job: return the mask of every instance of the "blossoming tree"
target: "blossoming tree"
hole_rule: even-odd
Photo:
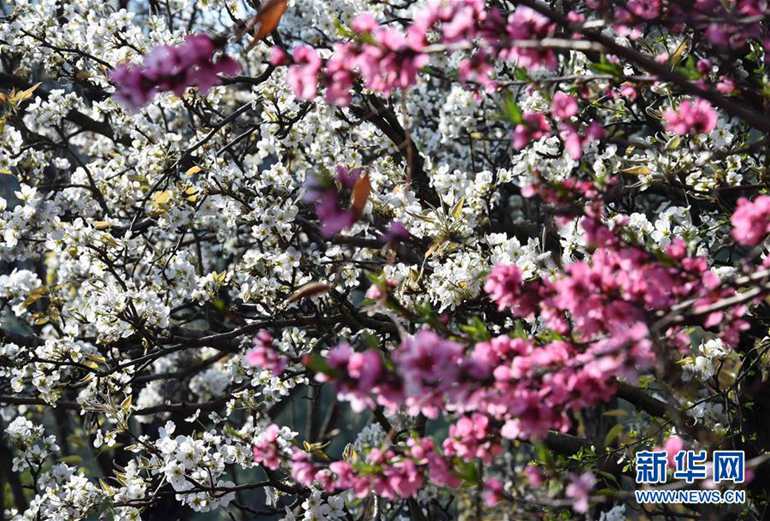
[[[509,0],[331,0],[148,0],[0,0],[0,170],[6,193],[0,200],[0,304],[0,520],[142,519],[327,520],[569,519],[761,519],[768,505],[770,308],[768,142],[768,3],[762,0]],[[745,450],[747,503],[737,505],[656,505],[635,503],[634,454],[657,448],[667,452],[670,467],[678,449]],[[710,474],[698,487],[722,488]]]

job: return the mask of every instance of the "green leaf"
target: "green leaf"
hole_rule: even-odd
[[[450,212],[451,216],[455,219],[458,220],[462,217],[463,209],[465,201],[465,197],[461,197],[454,206]]]
[[[332,376],[338,376],[336,371],[329,365],[324,357],[317,353],[311,353],[305,357],[304,364],[307,368],[316,373],[320,373]]]
[[[610,429],[605,437],[604,444],[605,446],[609,446],[621,436],[623,432],[623,425],[619,423],[615,425]]]
[[[520,320],[516,320],[514,330],[510,334],[511,337],[516,338],[525,339],[530,337],[530,335],[527,331],[525,327],[524,321]]]
[[[81,456],[76,454],[72,454],[72,455],[65,456],[60,459],[60,461],[69,465],[71,465],[76,466],[81,464],[82,460]]]
[[[369,281],[374,285],[381,285],[385,284],[386,280],[384,273],[366,272],[365,274]]]
[[[592,64],[590,68],[595,72],[602,74],[608,74],[617,77],[622,77],[623,73],[623,69],[620,65],[608,62],[604,56],[602,56],[601,62]]]
[[[339,18],[335,17],[334,21],[334,25],[338,35],[343,38],[352,39],[356,38],[356,33],[346,26]]]
[[[474,341],[481,342],[491,339],[491,336],[484,322],[478,317],[472,317],[467,324],[460,326],[461,331],[469,335]]]
[[[691,54],[684,62],[674,67],[675,70],[681,75],[692,81],[700,79],[701,75],[697,68],[696,63],[694,58]]]
[[[420,319],[425,322],[428,322],[436,317],[432,307],[429,303],[425,302],[415,305],[415,310]]]
[[[555,331],[551,330],[545,330],[537,335],[538,339],[546,343],[556,341],[564,340],[564,336]]]
[[[638,380],[637,386],[638,385],[641,389],[646,389],[655,381],[655,377],[652,375],[641,375]]]
[[[370,349],[374,349],[378,348],[380,343],[379,338],[375,335],[369,333],[365,333],[361,335],[360,339],[365,346]]]
[[[531,80],[525,68],[520,67],[516,67],[514,71],[514,79],[518,81],[529,81]]]
[[[503,118],[514,125],[521,124],[523,121],[523,114],[521,109],[509,92],[506,92],[503,96],[501,107]]]
[[[553,464],[553,457],[551,451],[546,447],[544,443],[540,442],[535,442],[535,452],[537,460],[545,466],[550,468]]]
[[[460,478],[467,484],[474,485],[478,484],[480,482],[480,478],[477,466],[475,462],[469,461],[458,460],[455,465],[455,469]]]

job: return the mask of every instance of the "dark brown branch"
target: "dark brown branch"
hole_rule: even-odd
[[[424,161],[419,151],[413,141],[401,125],[393,111],[380,99],[374,96],[369,96],[365,98],[370,107],[349,106],[350,110],[356,117],[371,123],[387,136],[390,141],[396,146],[405,162],[408,175],[411,177],[411,183],[418,198],[422,201],[436,207],[440,206],[440,200],[438,195],[430,185],[430,181],[424,169]]]
[[[666,403],[651,396],[639,388],[623,382],[619,382],[618,387],[617,396],[629,402],[638,408],[648,413],[653,416],[662,417],[667,416],[670,411]]]

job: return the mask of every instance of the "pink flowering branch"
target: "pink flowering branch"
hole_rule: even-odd
[[[739,118],[758,130],[770,133],[770,118],[753,108],[748,107],[733,101],[712,88],[703,88],[687,78],[672,70],[670,66],[659,63],[650,57],[634,49],[616,43],[614,39],[595,30],[571,22],[563,15],[541,3],[534,0],[516,0],[517,4],[526,6],[545,16],[569,32],[579,34],[591,41],[600,44],[605,50],[638,66],[662,80],[670,82],[678,86],[685,92],[707,100],[731,115]]]
[[[551,49],[570,50],[584,52],[599,52],[604,49],[602,45],[595,42],[580,40],[573,40],[561,38],[543,38],[541,39],[512,39],[507,42],[511,47],[527,49]],[[477,45],[471,42],[448,44],[437,44],[429,45],[421,49],[421,52],[428,54],[435,54],[463,50],[468,51],[478,49]]]
[[[141,65],[127,64],[118,65],[110,73],[110,79],[116,86],[115,97],[130,110],[135,111],[150,102],[158,92],[172,91],[179,96],[190,86],[195,86],[205,95],[212,87],[222,83],[218,74],[233,75],[240,71],[240,65],[227,54],[214,59],[213,54],[224,46],[224,40],[214,39],[205,34],[189,35],[182,44],[175,46],[164,45],[156,47],[145,57]]]
[[[320,381],[334,383],[339,398],[350,402],[355,411],[381,406],[391,411],[406,410],[409,415],[437,418],[443,410],[460,411],[434,463],[441,461],[444,471],[428,470],[431,480],[437,474],[437,484],[450,487],[461,473],[456,461],[474,458],[490,462],[501,449],[501,438],[545,439],[551,430],[566,432],[571,424],[567,413],[602,403],[617,393],[653,415],[680,417],[666,405],[625,383],[654,366],[655,357],[668,357],[667,351],[652,349],[658,333],[675,346],[683,347],[688,343],[676,322],[648,324],[648,317],[675,306],[676,312],[690,305],[695,309],[689,316],[705,329],[716,330],[727,343],[736,344],[738,332],[745,329],[745,304],[754,299],[764,287],[738,294],[734,288],[726,288],[701,258],[687,256],[683,241],[674,241],[660,258],[622,239],[622,221],[614,231],[599,221],[598,189],[589,183],[567,180],[558,189],[544,184],[533,189],[556,207],[588,200],[582,222],[589,242],[596,248],[588,260],[570,263],[554,279],[525,280],[514,265],[496,265],[483,288],[500,310],[530,321],[537,314],[556,335],[556,340],[536,344],[531,340],[501,336],[475,343],[468,352],[463,344],[443,338],[426,329],[403,339],[398,349],[385,355],[375,350],[358,352],[346,343],[332,349],[325,360],[314,359],[309,362]],[[371,481],[371,476],[349,467],[326,468],[313,463],[307,455],[295,454],[294,477],[307,485],[317,482],[331,491],[340,486],[353,486],[363,493],[372,488],[387,497],[410,497],[426,478],[418,460],[411,461],[412,467],[383,468],[380,472],[412,483],[406,488]],[[593,485],[578,479],[567,494],[574,496],[576,508],[586,508],[585,497]],[[568,117],[575,112],[572,100],[564,96],[554,100],[556,117]],[[388,285],[382,284],[370,297],[398,311],[403,309],[389,297]],[[741,285],[761,280],[766,274],[757,273],[737,280]],[[394,458],[396,452],[382,458],[379,451],[369,463],[379,465]],[[326,478],[329,471],[338,478]]]
[[[751,285],[752,287],[746,291],[731,296],[706,305],[698,305],[699,299],[690,299],[673,306],[671,312],[666,315],[654,324],[652,328],[653,331],[661,331],[671,326],[684,323],[689,319],[696,319],[735,307],[754,302],[763,295],[770,292],[770,270],[765,269],[754,272],[750,275],[723,281],[722,285],[736,288]]]

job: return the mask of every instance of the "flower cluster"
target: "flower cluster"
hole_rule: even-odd
[[[561,338],[538,346],[531,341],[501,336],[476,344],[468,355],[461,344],[443,339],[431,330],[423,330],[407,338],[391,355],[396,370],[386,372],[376,351],[357,353],[346,343],[328,352],[329,371],[320,376],[322,381],[336,381],[340,398],[351,400],[356,410],[377,404],[394,411],[404,408],[409,414],[437,418],[443,409],[465,414],[452,428],[445,448],[448,454],[468,455],[487,460],[497,451],[489,417],[498,425],[498,437],[521,438],[543,437],[549,429],[565,431],[570,427],[567,411],[578,410],[605,401],[613,395],[616,378],[634,382],[641,372],[654,366],[655,358],[647,316],[669,309],[676,301],[694,299],[698,308],[735,294],[734,290],[721,287],[719,278],[706,266],[705,259],[687,256],[682,241],[672,243],[666,251],[667,261],[661,261],[639,248],[625,243],[609,228],[586,215],[582,225],[597,248],[588,262],[574,262],[566,266],[562,277],[525,282],[519,269],[512,265],[495,266],[484,287],[501,310],[508,309],[517,317],[530,318],[536,314]],[[746,307],[740,305],[707,313],[699,320],[704,328],[716,328],[726,342],[735,345],[738,333],[748,326],[742,317]],[[665,327],[662,333],[683,350],[688,342],[678,327]]]
[[[390,449],[371,448],[363,458],[352,463],[344,460],[327,463],[314,462],[310,453],[296,449],[291,458],[291,474],[296,481],[306,486],[318,486],[328,492],[343,490],[351,490],[357,497],[365,497],[371,493],[391,500],[414,497],[425,486],[428,475],[431,482],[440,486],[457,487],[460,482],[448,459],[437,451],[431,438],[410,438],[396,450]]]
[[[738,199],[737,207],[731,218],[732,230],[732,237],[740,244],[748,246],[754,246],[761,242],[770,231],[770,196],[760,196],[751,201],[745,198]]]
[[[671,23],[674,30],[681,29],[681,21],[687,21],[688,25],[695,27],[702,31],[711,44],[721,49],[728,48],[741,48],[750,40],[761,40],[767,37],[767,29],[759,20],[767,11],[767,6],[759,0],[742,0],[725,4],[716,0],[697,0],[692,11],[677,5],[671,5]]]
[[[128,64],[118,65],[110,74],[110,79],[116,86],[115,97],[131,110],[137,110],[151,101],[157,93],[169,91],[181,96],[189,86],[195,86],[205,95],[212,87],[221,84],[219,74],[234,75],[240,70],[240,65],[231,57],[224,55],[214,61],[213,54],[221,47],[221,43],[204,34],[189,35],[182,44],[176,46],[164,45],[155,47],[144,59],[142,65]]]
[[[280,466],[288,450],[287,443],[293,436],[290,430],[281,427],[275,424],[270,424],[256,437],[252,450],[254,461],[271,470],[277,470]]]
[[[708,101],[700,99],[693,102],[687,100],[681,102],[677,109],[668,109],[664,112],[663,117],[665,124],[667,130],[672,133],[681,135],[690,134],[707,134],[713,131],[716,125],[717,119],[716,113]]]
[[[702,307],[735,294],[735,290],[723,287],[717,274],[709,268],[706,257],[688,257],[684,240],[673,240],[664,251],[664,259],[660,260],[642,248],[629,243],[595,217],[595,211],[589,207],[588,212],[580,221],[590,245],[596,248],[588,262],[574,262],[565,267],[563,276],[553,280],[528,281],[536,287],[541,315],[551,329],[563,335],[569,335],[582,341],[604,340],[622,331],[626,332],[645,322],[649,312],[663,312],[679,301],[693,299],[696,307]],[[523,292],[518,288],[511,289],[515,281],[521,280],[511,268],[502,268],[505,275],[494,275],[486,287],[500,307],[510,307],[516,316],[527,316],[531,307],[531,292],[522,298]],[[731,308],[704,313],[700,322],[704,328],[716,328],[728,344],[736,345],[738,334],[748,326],[741,317],[746,311],[745,306],[737,305]],[[665,331],[670,338],[675,338],[680,332],[676,327]],[[544,187],[540,192],[547,197],[553,197],[553,192]]]
[[[276,376],[280,376],[288,365],[288,361],[286,357],[278,353],[273,345],[273,338],[269,331],[263,329],[258,332],[254,342],[254,348],[249,351],[246,355],[246,363],[253,366],[270,371]]]
[[[331,104],[346,105],[352,100],[350,92],[356,79],[360,78],[368,89],[387,95],[397,89],[407,89],[415,84],[420,70],[429,63],[429,55],[433,50],[429,35],[436,30],[440,35],[440,42],[446,49],[463,48],[479,37],[484,46],[459,64],[462,79],[479,82],[489,89],[495,88],[490,76],[495,59],[511,61],[521,67],[553,69],[557,64],[554,50],[517,46],[515,41],[549,37],[556,27],[545,17],[526,7],[518,7],[507,19],[497,8],[487,9],[483,2],[476,0],[455,0],[446,4],[434,3],[415,15],[413,23],[404,31],[379,24],[372,13],[360,13],[351,23],[352,32],[357,38],[356,43],[337,43],[332,56],[323,64],[318,51],[308,46],[297,47],[292,52],[289,79],[296,95],[304,100],[314,98],[319,84],[326,86],[326,100]],[[276,64],[288,63],[287,56],[278,52],[271,61]]]
[[[223,507],[235,499],[235,492],[226,490],[234,486],[233,482],[226,479],[226,465],[235,462],[239,457],[239,452],[243,448],[230,445],[226,448],[218,446],[224,442],[220,437],[210,435],[197,439],[185,435],[173,436],[177,426],[172,422],[167,422],[159,431],[159,436],[156,445],[158,454],[153,457],[154,472],[162,475],[176,493],[177,499],[197,511],[210,511]],[[224,493],[213,491],[208,488],[223,489]]]

